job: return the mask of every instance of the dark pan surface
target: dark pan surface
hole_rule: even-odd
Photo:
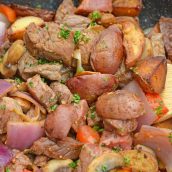
[[[161,16],[170,17],[172,17],[172,0],[143,0],[144,6],[144,8],[141,14],[140,19],[141,24],[143,28],[146,28],[151,26],[155,24]],[[36,7],[40,6],[43,8],[54,10],[55,10],[62,1],[62,0],[26,0],[28,1],[22,0],[1,0],[1,2],[8,3],[16,3],[24,5],[26,4],[31,6]],[[75,0],[75,4],[77,4],[77,0]]]

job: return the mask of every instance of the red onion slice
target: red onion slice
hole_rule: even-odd
[[[4,96],[14,88],[14,86],[10,83],[2,79],[0,79],[0,98]]]
[[[7,127],[7,145],[12,148],[16,149],[23,150],[30,147],[33,143],[33,142],[37,140],[44,135],[44,122],[40,121],[42,122],[8,122]]]
[[[142,125],[149,125],[153,124],[153,123],[156,119],[156,115],[155,113],[149,104],[145,95],[145,94],[136,81],[131,81],[130,83],[126,85],[126,86],[122,89],[127,90],[135,94],[139,97],[140,97],[142,101],[144,104],[144,106],[146,113],[145,115],[139,117],[138,120],[138,129],[140,129]]]
[[[172,130],[160,128],[158,128],[150,126],[142,126],[142,127],[139,133],[136,134],[135,139],[135,144],[141,144],[151,148],[156,154],[161,161],[162,161],[166,168],[167,172],[172,172]]]
[[[2,144],[0,144],[0,172],[2,168],[3,170],[4,166],[5,166],[11,161],[12,157],[12,153],[10,149],[4,145]]]

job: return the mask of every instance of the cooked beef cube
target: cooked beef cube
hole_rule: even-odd
[[[115,20],[116,22],[115,17],[113,14],[107,13],[102,13],[101,16],[101,18],[99,22],[97,23],[99,23],[105,27],[109,27],[111,25],[115,24]]]
[[[59,81],[64,80],[63,74],[64,75],[66,75],[67,74],[67,69],[66,71],[66,72],[65,72],[62,64],[58,64],[58,63],[56,64],[49,64],[37,65],[29,67],[24,69],[24,73],[32,75],[38,74],[45,78],[50,79],[48,80],[57,81],[55,80]],[[68,75],[69,75],[70,70],[68,70]]]
[[[17,15],[18,16],[22,17],[27,16],[34,16],[42,18],[45,21],[52,21],[54,18],[55,13],[52,11],[47,10],[45,9],[33,8],[25,5],[25,6],[17,4],[11,4],[10,7],[15,10],[15,11]]]
[[[7,123],[10,121],[22,121],[21,117],[16,113],[22,113],[22,110],[19,104],[14,99],[7,97],[3,97],[0,101],[0,122],[1,120],[0,125],[0,134],[3,134],[7,132]]]
[[[23,55],[18,62],[18,66],[19,74],[22,78],[22,79],[26,80],[34,75],[28,73],[24,73],[24,70],[29,67],[31,66],[35,66],[33,65],[37,64],[37,60],[33,57],[30,55],[28,51],[26,51]]]
[[[73,105],[69,104],[65,104],[67,105],[61,105],[56,108],[56,110],[50,113],[45,121],[45,127],[46,133],[50,138],[61,139],[65,138],[68,134],[71,128],[72,124],[73,123],[75,118],[74,116],[76,112],[76,111]]]
[[[124,150],[128,150],[131,149],[132,143],[132,137],[129,135],[124,136],[120,136],[114,133],[106,131],[104,131],[102,135],[100,140],[100,144],[101,146],[105,146],[109,148],[114,148],[118,147]]]
[[[95,144],[85,144],[82,148],[81,152],[79,156],[80,160],[80,164],[79,167],[76,168],[80,168],[82,172],[87,172],[88,165],[90,164],[93,159],[101,155],[102,153],[102,148]]]
[[[82,37],[78,44],[78,48],[79,48],[81,53],[82,65],[90,65],[90,56],[94,46],[95,46],[97,38],[98,38],[99,34],[103,29],[103,27],[98,25],[96,26],[90,27],[82,31]]]
[[[30,149],[30,153],[31,152],[37,155],[45,155],[49,157],[49,158],[60,159],[76,159],[78,158],[83,144],[73,139],[68,137],[62,140],[57,141],[56,143],[48,139],[49,138],[42,137],[42,138],[38,140],[35,142],[34,143]]]
[[[66,15],[69,15],[74,14],[75,10],[76,9],[74,5],[73,0],[63,0],[63,1],[59,7],[58,8],[56,12],[55,18],[55,22],[59,24],[62,23],[63,20]]]
[[[137,124],[138,124],[136,119],[126,120],[118,120],[108,119],[104,119],[104,127],[106,131],[114,132],[112,131],[114,131],[120,135],[123,136],[128,134],[135,130],[136,130],[137,126]]]
[[[57,98],[55,94],[51,88],[45,83],[44,83],[39,75],[35,75],[34,77],[28,79],[27,82],[28,90],[33,97],[41,104],[49,110],[52,106],[56,104],[57,100]]]
[[[112,10],[112,0],[83,0],[79,6],[76,11],[77,14],[82,14],[86,15],[92,12],[98,10],[96,11],[107,12],[111,12]]]
[[[88,112],[87,119],[87,121],[88,125],[92,127],[95,125],[98,125],[102,120],[98,115],[96,112],[96,108],[95,105],[91,107],[90,108]]]
[[[79,103],[74,105],[76,112],[74,115],[74,121],[72,125],[72,129],[73,128],[75,132],[77,132],[79,127],[85,125],[86,125],[86,116],[89,109],[89,107],[86,100],[81,100]]]
[[[58,102],[61,104],[70,104],[72,101],[73,96],[71,92],[70,91],[67,86],[59,82],[55,82],[51,83],[50,87],[54,92],[58,98]]]
[[[89,18],[83,16],[77,15],[67,15],[64,19],[62,23],[65,24],[70,28],[75,31],[80,30],[86,29],[89,25],[91,21]]]
[[[42,155],[38,155],[38,157],[37,155],[34,161],[34,164],[38,167],[43,167],[43,166],[47,165],[47,163],[49,159],[47,156]]]
[[[12,160],[7,166],[10,172],[21,172],[25,169],[30,168],[32,168],[32,163],[30,159],[22,152],[20,152],[17,150],[13,150],[13,158]]]
[[[159,22],[160,26],[160,30],[163,35],[164,45],[165,43],[165,48],[167,52],[168,57],[172,62],[172,18],[168,18],[162,17],[161,18]]]
[[[38,26],[33,23],[28,26],[28,27],[25,33],[24,38],[26,45],[27,48],[32,55],[37,58],[43,58],[43,57],[50,61],[56,61],[61,60],[65,63],[63,64],[70,66],[72,61],[72,55],[75,46],[73,40],[73,36],[72,31],[71,33],[69,29],[64,28],[60,28],[58,24],[54,23],[46,23],[44,27]]]

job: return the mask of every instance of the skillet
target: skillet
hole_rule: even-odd
[[[143,0],[144,7],[141,13],[140,18],[140,22],[142,26],[143,29],[153,26],[158,20],[161,17],[159,16],[172,17],[172,0]],[[55,11],[62,1],[63,0],[26,0],[2,0],[3,3],[15,3],[24,5],[28,5],[33,7],[37,7],[39,6],[42,8],[53,10]],[[75,5],[79,4],[78,3],[78,0],[74,0]]]

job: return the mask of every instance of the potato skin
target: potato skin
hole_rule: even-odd
[[[127,1],[129,0],[115,0],[113,3],[113,14],[116,16],[130,16],[134,17],[139,15],[142,9],[142,0],[130,0],[130,2]]]
[[[114,76],[110,74],[109,74],[94,73],[89,75],[85,75],[77,76],[72,78],[67,81],[67,85],[71,92],[74,93],[78,93],[82,99],[83,99],[87,100],[89,104],[95,101],[96,101],[97,97],[106,92],[111,91],[117,86],[117,83]]]
[[[139,62],[135,68],[133,68],[134,76],[134,77],[140,85],[145,92],[152,93],[161,93],[163,90],[165,86],[166,77],[167,73],[167,62],[166,58],[162,56],[157,56],[159,57],[155,57],[147,58]]]
[[[125,120],[137,118],[145,113],[144,109],[143,104],[139,98],[129,92],[125,90],[116,90],[118,91],[106,93],[99,97],[96,103],[96,111],[98,115],[104,118],[107,118],[119,120]]]
[[[93,49],[91,56],[91,65],[94,70],[98,72],[111,74],[115,74],[119,67],[122,61],[124,53],[123,52],[122,31],[121,33],[120,29],[117,26],[113,25],[112,25],[101,33],[97,42]]]

